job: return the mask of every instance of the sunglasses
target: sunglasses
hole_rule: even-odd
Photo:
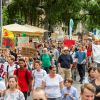
[[[66,51],[70,51],[68,50],[63,50]]]

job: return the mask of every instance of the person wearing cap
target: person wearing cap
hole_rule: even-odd
[[[68,47],[64,47],[63,51],[62,49],[62,54],[59,56],[58,61],[59,71],[61,72],[61,76],[65,79],[67,78],[71,78],[72,77],[71,70],[73,62],[72,56],[70,55]]]

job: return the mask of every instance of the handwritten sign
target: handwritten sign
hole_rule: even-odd
[[[29,37],[18,37],[18,47],[25,47],[30,45],[29,42]]]
[[[78,41],[78,36],[72,36],[72,40],[74,40]]]
[[[28,57],[34,57],[32,56],[36,53],[36,49],[28,47],[22,47],[21,55]]]

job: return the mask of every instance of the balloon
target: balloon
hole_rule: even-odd
[[[5,32],[3,35],[4,38],[8,38],[8,32]]]
[[[13,33],[9,31],[8,35],[9,33],[8,38],[13,40],[14,38],[14,34]]]
[[[7,32],[7,30],[5,29],[3,29],[3,33]]]
[[[13,40],[14,39],[14,35],[12,34],[11,33],[8,37],[8,38]]]
[[[4,38],[8,38],[12,40],[14,39],[14,36],[13,32],[9,31],[5,29],[3,31],[3,36]]]
[[[4,36],[8,36],[8,32],[6,32],[5,31]]]
[[[22,32],[22,37],[26,37],[26,33]]]

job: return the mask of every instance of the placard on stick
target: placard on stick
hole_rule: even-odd
[[[22,56],[30,57],[34,57],[32,56],[36,53],[36,49],[28,47],[22,47],[22,51],[21,52]]]

